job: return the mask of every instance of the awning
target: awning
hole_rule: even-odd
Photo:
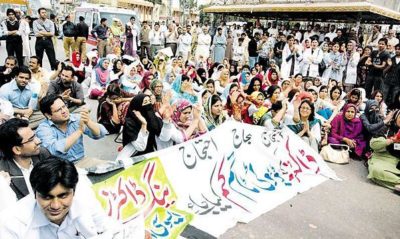
[[[150,2],[142,0],[118,0],[118,2],[123,3],[125,3],[135,5],[149,7],[153,7],[153,4]]]
[[[375,23],[400,23],[400,13],[384,7],[375,5],[367,2],[351,2],[329,3],[296,3],[282,4],[274,3],[270,4],[226,5],[212,6],[202,9],[206,13],[223,13],[229,15],[236,15],[246,17],[275,19],[290,20],[309,20],[332,21],[338,21],[355,22],[359,20],[362,22]]]
[[[27,5],[28,0],[0,0],[0,3],[3,4],[12,4],[23,5]]]

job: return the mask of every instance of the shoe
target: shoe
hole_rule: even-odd
[[[400,183],[399,185],[395,185],[394,189],[394,193],[398,194],[399,196],[400,194]]]

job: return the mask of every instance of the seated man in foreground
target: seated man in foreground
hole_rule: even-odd
[[[9,179],[10,179],[10,187],[14,192],[18,200],[33,192],[29,182],[29,175],[33,168],[38,162],[46,159],[51,156],[47,149],[40,147],[41,142],[36,136],[33,130],[29,126],[29,121],[21,119],[14,118],[9,120],[0,126],[0,150],[4,153],[4,158],[0,159],[0,174]],[[0,205],[0,209],[3,208],[4,205]],[[5,196],[2,192],[0,197]]]
[[[34,167],[30,176],[30,181],[33,191],[33,195],[30,195],[19,201],[12,207],[5,210],[0,217],[0,238],[14,239],[75,238],[91,238],[101,234],[102,238],[112,238],[121,229],[121,225],[117,222],[108,217],[102,209],[98,201],[93,197],[81,197],[85,190],[90,190],[90,188],[76,190],[78,181],[78,172],[74,165],[70,162],[56,158],[41,161]]]
[[[43,147],[47,148],[52,155],[75,163],[77,167],[88,168],[96,166],[105,161],[92,158],[85,157],[83,139],[83,133],[93,139],[102,139],[108,131],[102,125],[95,122],[89,118],[89,114],[87,110],[82,110],[80,114],[71,114],[61,97],[57,95],[49,95],[40,100],[40,108],[46,119],[45,121],[40,124],[36,131],[37,135],[42,142]]]

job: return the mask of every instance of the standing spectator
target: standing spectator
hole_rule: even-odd
[[[76,28],[75,24],[71,22],[71,16],[69,15],[67,15],[65,19],[66,22],[63,25],[63,43],[65,55],[66,59],[70,59],[71,55],[71,51],[72,53],[75,49]]]
[[[387,70],[384,81],[383,82],[383,92],[384,100],[386,104],[390,105],[395,102],[394,101],[394,97],[396,94],[397,96],[400,91],[400,44],[395,45],[395,56],[390,59],[389,58],[387,62],[389,67]]]
[[[98,25],[94,28],[92,29],[91,33],[97,40],[97,44],[98,56],[101,58],[106,56],[107,54],[107,41],[108,35],[107,30],[108,32],[107,20],[106,18],[102,18],[100,21],[100,25]]]
[[[343,34],[343,30],[341,29],[337,29],[336,34],[337,35],[333,40],[332,42],[337,42],[341,45],[342,43],[347,42],[347,40],[344,36]]]
[[[253,68],[255,64],[256,63],[258,62],[258,58],[257,45],[258,40],[260,36],[260,33],[258,32],[256,32],[254,36],[250,35],[250,40],[248,45],[249,59],[249,64],[250,68]]]
[[[57,17],[57,16],[51,13],[50,15],[50,19],[53,23],[54,27],[54,34],[51,38],[52,42],[53,42],[53,46],[56,47],[57,45],[57,39],[62,39],[62,31],[60,36],[59,21]]]
[[[214,37],[213,43],[214,47],[214,62],[222,63],[223,59],[224,59],[226,46],[227,43],[225,35],[223,35],[222,27],[217,29],[217,33]]]
[[[20,29],[20,22],[16,17],[15,11],[12,9],[7,9],[6,13],[8,18],[4,21],[2,22],[2,26],[4,30],[4,35],[6,35],[6,48],[8,56],[16,56],[18,63],[19,67],[23,65],[23,56],[22,41]]]
[[[149,32],[150,50],[150,60],[153,60],[156,55],[160,49],[164,48],[164,35],[162,31],[160,30],[160,26],[158,22],[156,22],[153,29]]]
[[[35,51],[41,65],[43,65],[42,63],[43,55],[44,51],[45,51],[50,63],[51,69],[54,70],[57,68],[56,58],[53,43],[51,39],[54,36],[55,32],[54,24],[51,20],[47,19],[47,10],[44,8],[39,8],[38,12],[40,17],[33,22],[33,31],[36,37]]]
[[[230,30],[228,30],[227,35],[227,43],[225,51],[225,58],[226,58],[230,61],[232,60],[233,54],[233,42],[234,40],[232,35],[232,31]]]
[[[378,50],[379,46],[378,47],[380,39],[383,38],[383,34],[380,31],[380,26],[378,25],[374,25],[372,31],[372,33],[366,41],[365,45],[367,46],[371,46],[373,49],[374,50]],[[386,44],[387,46],[387,43]]]
[[[331,43],[337,36],[337,34],[335,32],[336,27],[333,23],[331,26],[330,24],[330,32],[325,35],[325,37],[328,37]]]
[[[303,53],[303,64],[302,75],[307,78],[314,78],[318,76],[319,76],[319,65],[321,62],[323,57],[323,53],[321,49],[318,48],[318,41],[317,39],[313,39],[311,43],[311,47],[306,49]]]
[[[299,73],[300,71],[300,63],[302,59],[301,51],[300,51],[298,46],[295,45],[295,40],[293,36],[290,34],[287,38],[287,43],[284,48],[282,54],[281,75],[281,76],[284,80],[289,79],[289,77],[293,76]]]
[[[371,54],[372,50],[372,48],[368,46],[362,50],[362,52],[357,68],[357,81],[356,86],[359,87],[365,88],[365,84],[368,72],[368,69],[369,67],[366,63]]]
[[[150,45],[149,34],[151,30],[147,22],[148,21],[143,21],[143,26],[140,32],[140,36],[141,54],[141,58],[144,58],[146,55],[148,59],[150,56]]]
[[[170,47],[174,56],[176,55],[177,47],[178,33],[176,29],[176,25],[174,24],[170,24],[169,23],[168,28],[164,33],[165,40],[166,44],[165,47]]]
[[[29,61],[30,58],[32,54],[30,44],[30,36],[29,36],[31,31],[29,23],[32,21],[30,16],[25,16],[27,17],[22,16],[20,23],[19,31],[22,39],[22,53],[24,65],[28,65]]]
[[[282,59],[282,53],[284,48],[286,44],[286,37],[283,33],[279,34],[279,41],[275,44],[274,49],[274,58],[276,62],[276,64],[280,67],[281,67]]]
[[[4,66],[0,66],[0,87],[5,84],[13,80],[16,75],[18,71],[17,59],[13,56],[8,56],[5,61],[5,65]]]
[[[79,52],[82,57],[82,62],[86,63],[86,44],[88,37],[89,32],[89,28],[87,24],[85,22],[85,18],[82,16],[79,17],[79,22],[76,26],[76,35],[75,48],[78,49]]]
[[[270,40],[269,42],[269,37],[268,33],[264,33],[261,40],[258,44],[257,50],[259,54],[259,62],[262,66],[264,72],[266,70],[269,64],[269,59],[271,55],[273,48],[272,42]]]
[[[357,51],[357,45],[355,41],[354,40],[350,40],[347,45],[347,52],[345,52],[346,56],[345,58],[346,60],[346,64],[344,72],[344,76],[343,81],[346,92],[350,92],[353,88],[355,85],[357,81],[357,67],[360,59],[360,55]]]
[[[198,38],[197,41],[198,45],[197,45],[195,57],[196,60],[200,59],[200,56],[203,56],[204,59],[206,59],[209,57],[210,53],[210,51],[211,37],[208,32],[208,28],[204,26],[202,29],[203,30],[202,33],[198,34]]]
[[[379,40],[378,50],[373,51],[370,56],[366,62],[366,63],[369,67],[368,75],[366,79],[366,86],[365,84],[366,96],[368,99],[371,95],[372,89],[377,90],[381,90],[383,79],[383,72],[384,70],[387,66],[387,61],[390,57],[386,50],[387,46],[387,38],[383,38]]]
[[[137,55],[139,33],[139,31],[135,22],[136,18],[132,16],[130,19],[130,21],[126,24],[125,29],[126,41],[125,45],[125,49],[124,51],[126,55],[135,56]]]
[[[192,36],[189,34],[188,30],[190,30],[190,29],[189,25],[187,28],[183,28],[182,30],[182,34],[179,36],[178,41],[178,55],[181,56],[183,61],[186,62],[189,58],[191,51]]]
[[[399,40],[396,36],[395,31],[392,29],[391,28],[388,32],[388,38],[387,36],[388,42],[388,51],[390,52],[391,56],[394,56],[395,54],[395,47],[398,43],[399,45]]]

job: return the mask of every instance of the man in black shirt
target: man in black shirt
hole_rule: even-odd
[[[63,35],[64,35],[63,39],[63,43],[66,59],[70,59],[71,55],[71,48],[73,52],[75,49],[75,42],[76,32],[76,28],[75,24],[71,22],[71,18],[69,14],[65,19],[66,21],[63,25]]]
[[[371,97],[372,89],[377,90],[382,90],[383,74],[384,69],[388,66],[387,62],[390,57],[389,53],[386,50],[387,46],[387,42],[388,42],[386,38],[381,38],[378,43],[378,50],[372,52],[370,57],[367,59],[366,63],[369,67],[368,75],[366,79],[366,86],[365,84],[366,95],[369,99]]]
[[[19,34],[19,25],[20,25],[19,21],[16,17],[16,12],[12,9],[7,9],[7,17],[8,17],[2,24],[4,31],[5,36],[6,34],[6,48],[8,56],[16,56],[19,65],[22,66],[23,64],[23,58],[22,39],[20,35]]]
[[[88,38],[89,33],[89,29],[88,25],[84,22],[85,20],[86,19],[82,16],[79,17],[79,22],[76,26],[76,48],[80,53],[82,60],[82,62],[86,63],[86,42]]]
[[[5,61],[5,65],[4,66],[0,66],[0,87],[5,84],[9,82],[13,79],[14,79],[18,72],[17,61],[17,59],[13,56],[8,56]]]
[[[280,33],[279,36],[279,41],[275,44],[274,49],[274,53],[275,57],[274,58],[276,62],[276,64],[280,67],[281,67],[282,59],[282,53],[284,48],[286,44],[286,36],[282,33]]]
[[[249,58],[249,62],[250,68],[253,68],[255,64],[258,60],[258,56],[257,47],[258,41],[260,37],[260,33],[258,32],[257,31],[254,35],[254,37],[250,34],[249,33],[250,40],[248,46]]]
[[[387,105],[392,105],[395,101],[394,97],[400,92],[400,44],[398,44],[394,47],[395,49],[395,54],[392,58],[387,61],[389,69],[388,69],[383,81],[383,94],[384,100]]]

